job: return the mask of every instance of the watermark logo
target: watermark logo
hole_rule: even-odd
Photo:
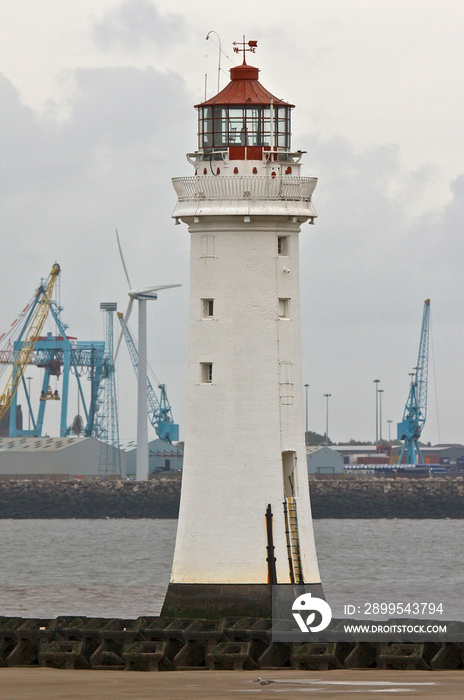
[[[332,612],[330,607],[326,601],[322,599],[312,596],[309,592],[298,596],[292,605],[292,613],[301,631],[305,633],[314,632],[319,632],[327,628],[332,618]],[[315,626],[312,626],[316,619],[316,613],[319,613],[321,617],[320,623]],[[307,615],[305,621],[301,614]]]

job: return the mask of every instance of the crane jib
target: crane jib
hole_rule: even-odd
[[[172,443],[179,439],[179,428],[178,424],[174,423],[171,406],[169,402],[164,384],[157,385],[160,391],[159,399],[147,375],[147,405],[148,417],[151,424],[160,438]],[[118,313],[118,318],[121,326],[124,330],[124,336],[136,377],[138,374],[138,350],[136,344],[128,326],[124,321],[124,317],[122,313]]]
[[[46,282],[45,286],[41,285],[35,298],[33,306],[20,335],[25,335],[26,337],[14,360],[12,370],[2,394],[0,397],[0,419],[6,414],[10,407],[13,397],[15,396],[23,377],[49,313],[55,283],[60,273],[60,266],[55,263]]]
[[[400,465],[406,453],[406,463],[411,464],[418,462],[423,464],[424,462],[418,443],[426,420],[427,406],[428,367],[429,345],[430,315],[430,299],[426,299],[424,303],[420,340],[417,364],[412,375],[410,388],[404,411],[402,423],[398,423],[398,439],[404,440],[399,460]]]

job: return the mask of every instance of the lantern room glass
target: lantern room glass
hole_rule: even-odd
[[[261,105],[233,106],[198,107],[198,134],[200,150],[220,150],[232,146],[261,146],[271,148],[271,107]],[[273,115],[273,132],[274,146],[281,150],[289,150],[291,137],[291,107],[277,106],[272,109]]]

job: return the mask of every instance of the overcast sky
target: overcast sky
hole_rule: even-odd
[[[315,226],[304,225],[301,236],[301,275],[304,382],[309,384],[310,429],[325,431],[325,393],[330,393],[329,434],[334,441],[375,439],[375,378],[383,390],[383,435],[388,437],[387,420],[393,420],[392,437],[407,397],[410,370],[416,365],[424,299],[431,297],[432,335],[429,380],[429,414],[422,438],[432,442],[464,442],[464,264],[464,130],[462,76],[464,72],[464,13],[458,0],[292,0],[286,3],[267,1],[105,0],[69,3],[58,0],[4,0],[0,5],[0,139],[1,331],[8,327],[57,260],[62,268],[60,295],[70,334],[84,340],[104,338],[100,301],[116,301],[123,311],[127,303],[126,284],[118,256],[114,231],[118,227],[133,286],[182,283],[183,288],[165,291],[149,308],[149,362],[167,390],[183,437],[186,386],[188,302],[188,231],[169,218],[176,203],[171,177],[193,174],[184,154],[196,148],[196,114],[192,105],[204,98],[206,72],[208,97],[217,91],[218,49],[204,37],[212,29],[220,36],[223,47],[221,89],[236,58],[231,45],[243,35],[258,41],[258,51],[249,61],[261,69],[260,80],[273,94],[297,105],[293,113],[293,148],[304,150],[304,175],[319,177],[314,200],[319,216]],[[135,436],[136,384],[126,353],[122,347],[118,376],[121,437]],[[71,419],[78,408],[70,404]]]

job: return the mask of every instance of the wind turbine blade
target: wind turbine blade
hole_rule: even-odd
[[[133,302],[133,298],[130,298],[124,319],[124,321],[119,337],[114,356],[114,364],[116,360],[125,330],[127,326],[132,309]]]
[[[167,285],[157,286],[135,290],[130,290],[136,294],[143,294],[147,293],[154,292],[166,289],[178,287],[183,286],[180,284],[175,284],[171,285]]]
[[[116,228],[116,234],[119,251],[126,278],[128,282],[129,288],[130,290],[132,287],[128,273],[125,262],[122,250],[118,233],[118,231]]]

